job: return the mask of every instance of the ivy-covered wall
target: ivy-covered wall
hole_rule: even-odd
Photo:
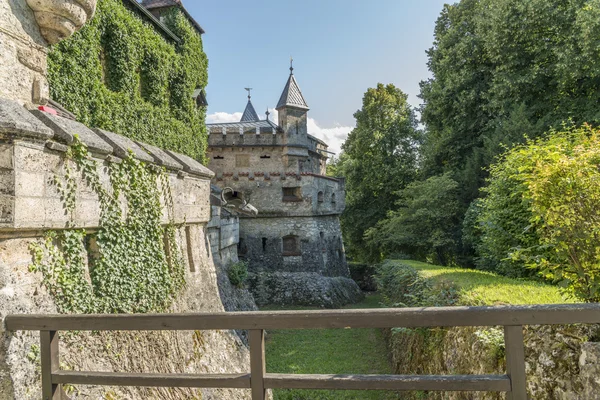
[[[125,6],[122,0],[99,0],[97,12],[93,20],[71,38],[53,47],[49,55],[48,72],[52,99],[60,103],[76,115],[79,121],[89,126],[94,126],[154,145],[186,154],[204,163],[207,138],[205,124],[205,108],[198,109],[192,96],[195,89],[206,87],[208,61],[203,49],[201,37],[178,8],[174,8],[165,16],[164,24],[182,40],[179,44],[167,39],[151,25]]]

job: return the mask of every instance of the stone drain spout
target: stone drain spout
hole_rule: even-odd
[[[35,18],[39,26],[42,35],[51,46],[69,37],[78,30],[93,17],[96,7],[97,0],[27,0],[27,3],[34,12]]]

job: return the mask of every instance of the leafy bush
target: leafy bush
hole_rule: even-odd
[[[202,39],[179,10],[175,9],[163,20],[167,27],[182,40],[177,44],[165,40],[161,34],[126,7],[121,0],[100,0],[94,18],[72,37],[54,46],[49,54],[48,73],[52,98],[74,113],[80,122],[115,132],[128,137],[161,147],[186,154],[200,161],[204,161],[207,140],[204,109],[198,109],[192,96],[195,89],[205,87],[207,83],[207,59],[202,46]]]
[[[474,222],[475,226],[471,225],[469,234],[464,230],[474,243],[478,256],[476,260],[476,266],[480,269],[494,272],[511,277],[532,277],[536,275],[535,271],[525,268],[523,260],[512,258],[511,254],[517,249],[525,249],[536,248],[538,252],[543,250],[538,248],[539,240],[538,232],[532,228],[530,221],[531,215],[531,202],[527,195],[528,188],[523,175],[519,173],[531,163],[530,154],[523,152],[523,148],[517,148],[505,156],[502,162],[492,166],[490,172],[489,185],[482,190],[486,196],[483,200],[474,204],[469,215]]]
[[[242,287],[248,276],[248,263],[244,261],[238,261],[230,266],[227,272],[229,280],[231,284],[237,287]]]
[[[600,131],[584,125],[584,128],[568,128],[561,132],[552,131],[546,138],[528,142],[507,153],[502,163],[493,167],[490,182],[480,219],[484,233],[480,249],[483,254],[492,254],[522,268],[533,268],[545,278],[559,284],[569,294],[588,301],[600,301],[600,200]]]
[[[427,283],[414,268],[400,262],[389,261],[385,261],[376,267],[375,281],[384,301],[388,306],[403,307],[412,307],[422,305],[425,298],[428,287]]]

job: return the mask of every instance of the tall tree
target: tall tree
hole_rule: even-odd
[[[600,0],[463,0],[456,4],[445,6],[436,24],[434,45],[428,52],[429,61],[428,65],[433,77],[421,84],[422,110],[422,122],[427,126],[423,149],[424,177],[450,173],[459,184],[458,200],[463,214],[472,201],[481,195],[480,188],[484,185],[488,167],[505,149],[525,141],[525,137],[536,138],[553,127],[558,129],[566,120],[580,125],[586,122],[598,127],[600,123],[600,110],[597,105],[600,101],[600,64],[596,62],[600,53],[598,42],[600,35]]]
[[[347,206],[342,218],[342,227],[349,254],[356,259],[375,260],[381,256],[378,246],[369,245],[364,238],[365,232],[386,217],[387,213],[393,208],[398,198],[398,192],[415,179],[416,174],[418,146],[421,140],[421,133],[418,129],[414,111],[407,102],[407,95],[393,85],[378,84],[376,88],[369,88],[363,98],[363,108],[355,113],[356,127],[349,135],[342,148],[343,153],[336,166],[336,172],[341,174],[346,178]]]

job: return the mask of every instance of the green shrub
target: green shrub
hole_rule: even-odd
[[[237,287],[242,287],[248,276],[248,263],[244,261],[238,261],[230,266],[227,272],[229,280],[231,284]]]
[[[198,109],[192,96],[195,89],[205,87],[207,83],[207,59],[202,46],[202,39],[182,13],[175,8],[163,21],[182,41],[178,44],[168,41],[153,27],[127,8],[121,0],[100,0],[94,18],[72,37],[54,46],[49,54],[48,73],[52,98],[74,113],[79,121],[87,125],[102,128],[138,140],[161,147],[186,154],[200,161],[204,161],[207,139],[205,123],[205,108]]]
[[[523,249],[535,247],[539,242],[538,232],[532,228],[530,223],[531,213],[530,199],[525,195],[528,189],[523,176],[518,172],[530,162],[529,155],[523,153],[519,150],[514,150],[506,155],[502,162],[491,167],[490,173],[489,184],[483,191],[485,195],[484,199],[474,204],[470,211],[474,215],[474,222],[475,226],[471,226],[470,239],[479,235],[479,241],[474,239],[477,253],[476,266],[480,269],[494,272],[511,277],[535,277],[535,271],[526,268],[523,260],[512,258],[511,254],[517,249]]]
[[[559,284],[568,294],[587,301],[600,301],[600,179],[600,131],[586,126],[582,128],[567,128],[560,132],[552,131],[543,139],[531,140],[507,153],[502,162],[492,168],[490,182],[479,219],[482,231],[482,240],[478,249],[482,258],[498,262],[496,267],[490,267],[502,273],[530,268],[540,273],[542,277]]]
[[[427,294],[428,284],[419,274],[414,268],[400,262],[389,261],[385,261],[376,267],[376,272],[375,279],[378,289],[381,294],[386,305],[397,307],[406,307],[421,306]]]

